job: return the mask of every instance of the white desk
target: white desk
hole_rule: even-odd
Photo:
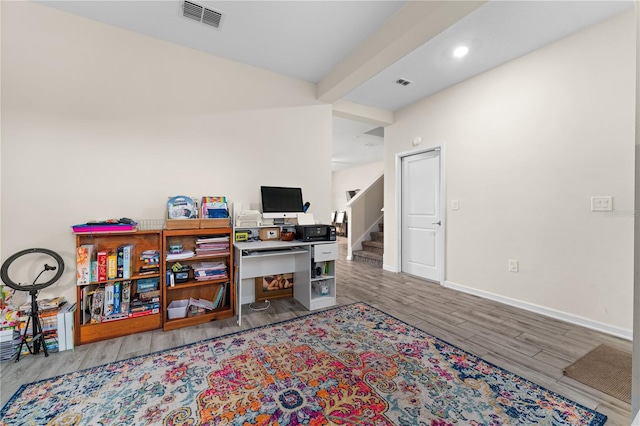
[[[238,325],[241,325],[241,304],[254,302],[248,289],[253,289],[255,285],[255,278],[259,277],[287,273],[294,273],[293,296],[309,310],[313,310],[335,305],[336,299],[335,261],[337,257],[338,249],[335,241],[318,241],[314,242],[286,241],[275,240],[275,241],[240,242],[234,243],[234,262],[237,269],[236,282],[236,308]],[[312,284],[316,281],[323,281],[329,288],[329,293],[325,295],[317,295],[312,289]],[[321,264],[323,272],[320,276],[312,277],[312,258],[316,264]],[[243,300],[243,292],[246,297],[253,300]]]

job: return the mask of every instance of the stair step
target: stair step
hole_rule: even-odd
[[[384,232],[377,232],[373,231],[375,232],[370,232],[371,240],[374,241],[378,241],[382,242],[384,239]]]
[[[359,250],[352,253],[353,260],[356,261],[380,267],[382,267],[382,255],[362,250]]]
[[[377,254],[382,256],[384,252],[384,243],[380,241],[363,241],[362,243],[363,251],[365,251]]]

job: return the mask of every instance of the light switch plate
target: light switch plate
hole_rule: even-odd
[[[612,211],[612,196],[591,196],[591,212],[607,212]]]
[[[452,210],[458,210],[459,208],[459,200],[455,199],[456,200],[452,200]]]

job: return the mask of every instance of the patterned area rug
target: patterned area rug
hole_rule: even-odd
[[[606,417],[482,360],[363,303],[357,303],[291,320],[65,375],[23,386],[0,411],[0,424],[75,425],[79,424],[138,425],[428,425],[603,425]]]

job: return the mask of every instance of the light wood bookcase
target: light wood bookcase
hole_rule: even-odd
[[[122,278],[93,282],[87,285],[76,286],[77,300],[77,307],[75,315],[75,344],[79,345],[161,328],[163,319],[161,312],[148,315],[92,324],[81,322],[84,315],[82,308],[83,292],[98,285],[126,281]],[[132,260],[133,264],[133,274],[129,280],[132,282],[131,295],[135,294],[135,287],[137,280],[145,278],[160,278],[160,273],[141,276],[137,274],[142,263],[139,258],[141,253],[146,250],[157,250],[162,257],[162,230],[150,230],[148,231],[135,231],[123,233],[104,233],[76,234],[76,248],[85,244],[93,244],[96,252],[103,249],[109,249],[115,253],[118,246],[126,244],[135,244],[135,254]],[[163,307],[162,293],[161,291],[160,306]],[[159,284],[162,286],[162,279]]]
[[[163,304],[161,308],[163,317],[163,327],[165,331],[208,322],[213,320],[233,317],[235,310],[235,285],[233,271],[233,233],[230,227],[212,228],[163,230],[163,248],[161,252]],[[202,281],[196,281],[190,269],[188,281],[170,286],[167,282],[167,272],[175,262],[191,266],[196,263],[221,261],[227,265],[227,278]],[[196,240],[200,237],[229,237],[229,251],[223,255],[216,255],[198,256],[185,259],[166,261],[166,254],[172,245],[182,245],[184,250],[191,250],[195,252]],[[213,311],[191,315],[188,310],[186,317],[168,319],[168,306],[174,301],[203,298],[212,302],[215,295],[220,286],[227,286],[219,306]]]

